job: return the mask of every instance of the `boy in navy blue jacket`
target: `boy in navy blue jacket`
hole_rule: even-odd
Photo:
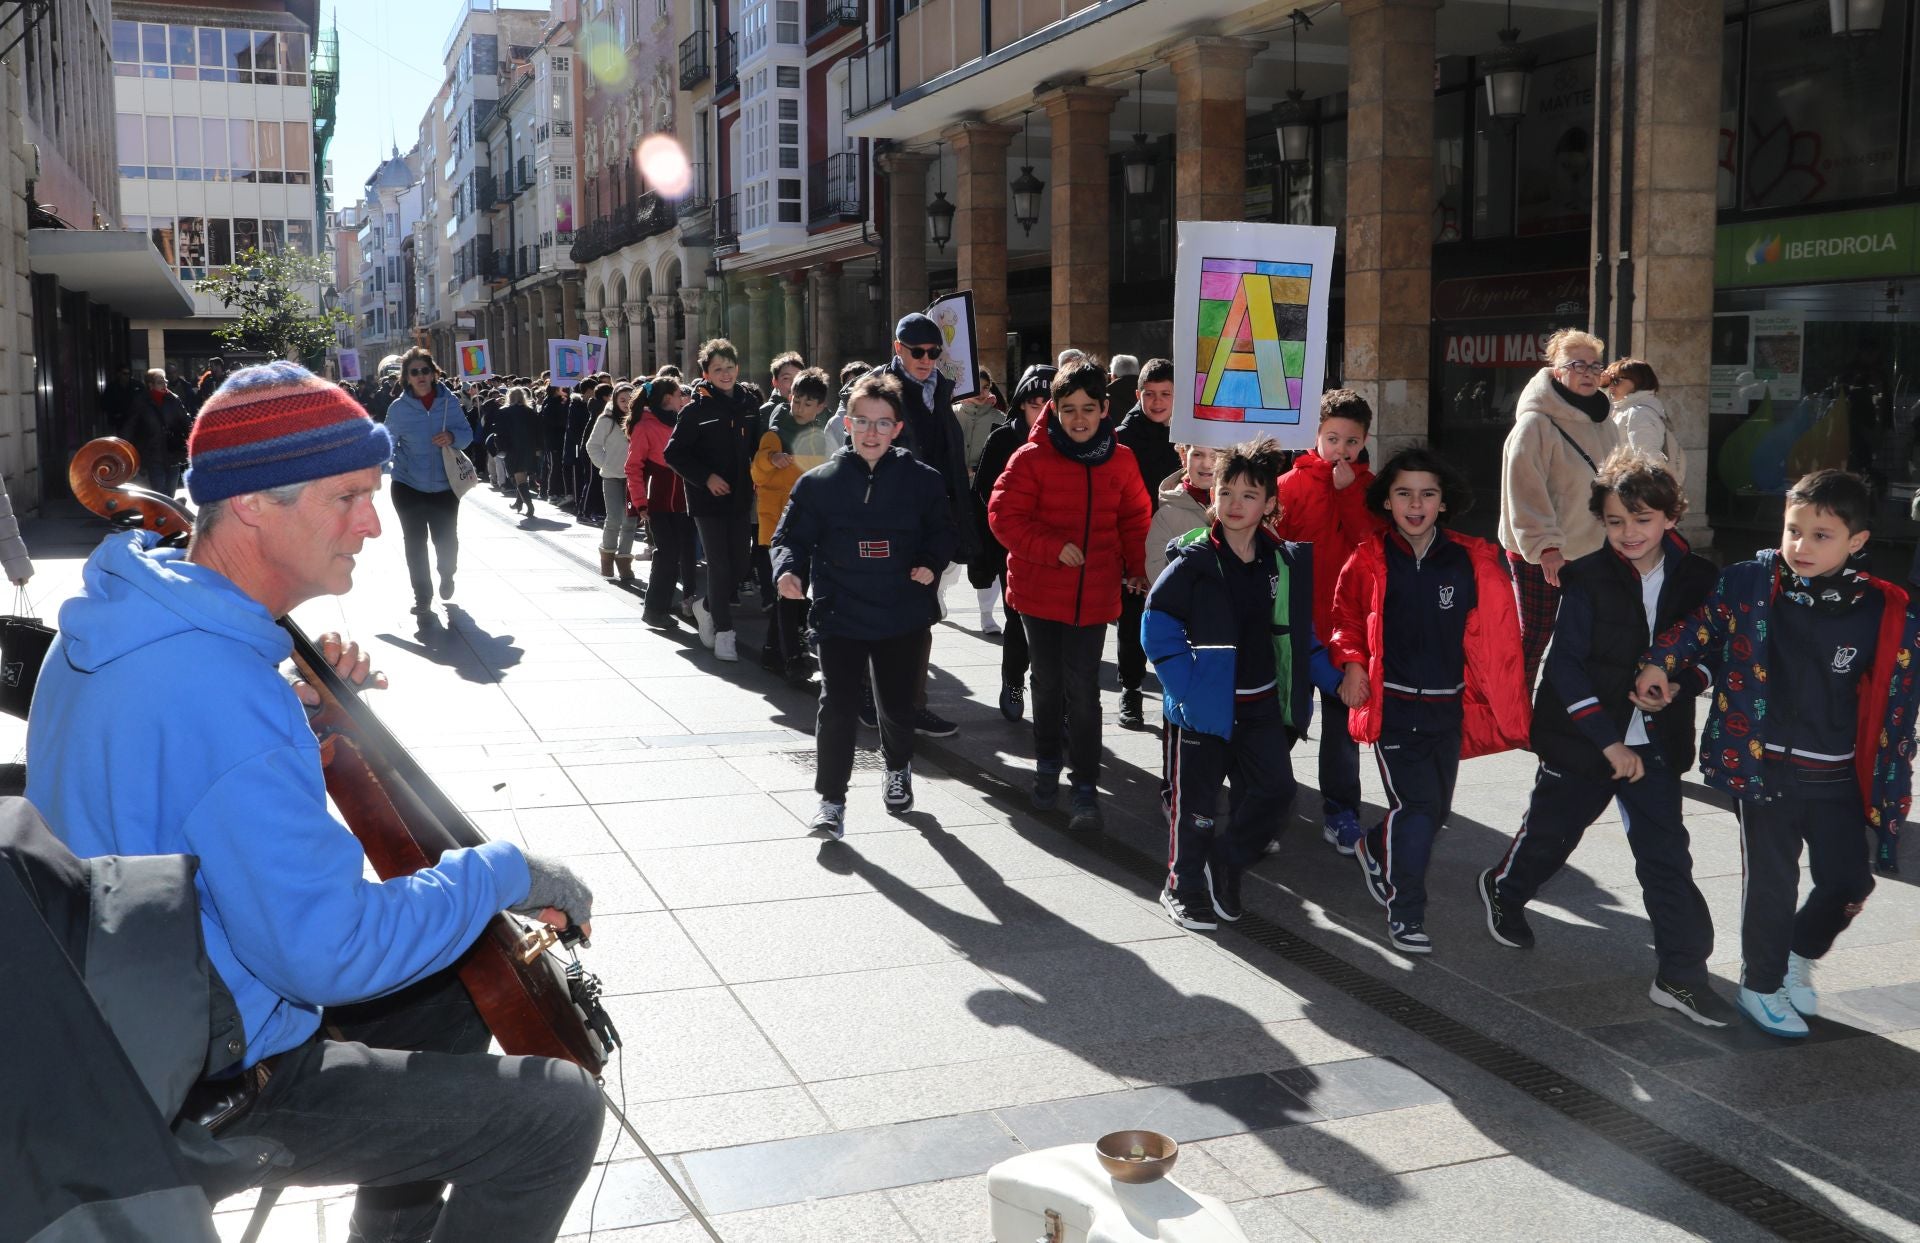
[[[1866,831],[1877,834],[1882,868],[1892,870],[1895,835],[1909,810],[1914,728],[1916,619],[1905,591],[1849,565],[1869,539],[1872,499],[1865,482],[1840,470],[1820,470],[1801,478],[1786,494],[1781,545],[1726,568],[1703,606],[1657,638],[1637,677],[1636,704],[1651,708],[1670,700],[1673,681],[1695,667],[1710,671],[1717,691],[1702,740],[1701,770],[1709,783],[1734,795],[1743,839],[1741,1011],[1770,1035],[1793,1038],[1810,1034],[1804,1017],[1819,1012],[1811,969],[1863,907],[1875,884]],[[1795,914],[1803,842],[1810,861],[1812,890]]]
[[[1163,686],[1165,788],[1169,796],[1170,867],[1161,902],[1172,921],[1186,928],[1208,930],[1241,917],[1240,878],[1286,819],[1296,788],[1288,752],[1310,721],[1314,689],[1331,693],[1340,680],[1312,628],[1311,548],[1274,540],[1263,528],[1274,509],[1283,456],[1275,441],[1263,440],[1228,450],[1216,471],[1212,530],[1191,533],[1169,547],[1169,563],[1149,593],[1142,623],[1142,644]],[[1231,778],[1227,823],[1215,819],[1221,786]]]
[[[1608,544],[1561,569],[1562,598],[1532,719],[1532,748],[1540,760],[1529,806],[1502,862],[1478,878],[1489,931],[1499,944],[1525,949],[1535,944],[1524,906],[1561,869],[1592,823],[1610,803],[1618,801],[1653,933],[1657,967],[1649,999],[1706,1026],[1725,1026],[1727,1011],[1710,991],[1707,964],[1713,942],[1711,916],[1693,877],[1688,835],[1682,816],[1681,778],[1694,759],[1692,697],[1706,686],[1697,671],[1682,682],[1686,695],[1656,714],[1641,712],[1630,700],[1644,644],[1700,606],[1719,573],[1673,530],[1686,508],[1686,499],[1664,464],[1625,448],[1607,457],[1592,485],[1589,507],[1605,528]]]
[[[886,769],[882,792],[885,808],[894,815],[912,810],[911,762],[914,733],[914,699],[930,630],[939,616],[935,584],[953,556],[956,542],[942,475],[894,444],[904,426],[899,382],[879,371],[856,382],[848,394],[846,424],[850,441],[825,463],[798,479],[772,538],[771,561],[781,599],[802,601],[812,587],[811,630],[816,639],[822,682],[816,733],[816,790],[822,802],[810,825],[811,836],[838,841],[844,834],[845,801],[853,764],[856,725],[864,678],[870,670]]]

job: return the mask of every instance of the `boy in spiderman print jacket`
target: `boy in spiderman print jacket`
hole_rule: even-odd
[[[1660,707],[1680,672],[1698,667],[1716,683],[1699,762],[1706,781],[1736,797],[1743,844],[1742,975],[1739,1008],[1762,1029],[1782,1037],[1805,1037],[1809,1031],[1803,1017],[1819,1011],[1811,968],[1863,907],[1875,884],[1865,829],[1875,831],[1880,870],[1893,871],[1895,836],[1909,809],[1916,688],[1912,657],[1920,629],[1906,591],[1849,566],[1869,538],[1871,495],[1862,480],[1839,470],[1821,470],[1803,477],[1787,492],[1781,546],[1726,568],[1703,607],[1658,637],[1637,678],[1634,701],[1643,709]],[[1802,842],[1809,853],[1813,888],[1795,915]]]

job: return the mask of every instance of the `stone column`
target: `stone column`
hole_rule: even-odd
[[[1007,292],[1007,260],[1009,213],[1008,149],[1012,138],[1020,132],[1017,126],[968,121],[949,128],[944,135],[954,148],[956,160],[956,213],[954,229],[959,287],[973,290],[977,355],[981,363],[1003,380],[1006,367],[1006,336],[1009,320]]]
[[[783,302],[783,338],[782,351],[796,351],[806,358],[807,338],[805,316],[805,288],[808,274],[805,269],[790,274],[780,283]]]
[[[1377,460],[1427,435],[1429,402],[1431,206],[1435,0],[1346,0],[1342,7],[1349,33],[1348,196],[1346,250],[1344,381],[1372,403]]]
[[[165,329],[157,326],[150,326],[146,328],[148,368],[166,368],[165,343]],[[144,384],[144,377],[138,377],[138,382]]]
[[[654,355],[646,364],[649,376],[680,357],[678,345],[673,336],[673,316],[674,302],[672,294],[653,294],[646,300],[654,321],[656,347]]]
[[[621,378],[629,378],[641,372],[646,366],[647,354],[645,344],[646,327],[648,306],[641,300],[632,300],[624,305],[628,327],[628,358],[621,374]]]
[[[893,325],[905,314],[922,310],[930,300],[926,253],[928,238],[926,172],[935,157],[922,152],[890,151],[880,156],[879,165],[888,178],[888,305],[890,311],[885,330],[890,342]]]
[[[690,381],[699,376],[698,355],[701,344],[702,303],[706,289],[702,286],[683,286],[677,291],[683,306],[687,327],[683,348],[684,354],[681,364],[683,379]]]
[[[812,269],[809,276],[814,284],[810,300],[813,310],[814,326],[813,357],[808,360],[812,365],[825,368],[830,378],[837,377],[837,370],[843,360],[841,356],[839,314],[839,286],[843,271],[841,263],[831,262]]]
[[[1158,49],[1157,56],[1169,64],[1174,74],[1177,94],[1175,134],[1175,207],[1178,220],[1239,220],[1245,215],[1246,115],[1246,70],[1255,56],[1269,45],[1265,42],[1234,37],[1195,36]]]
[[[575,281],[563,281],[560,292],[560,322],[562,330],[559,335],[566,337],[578,337],[580,333],[581,307],[581,286]]]
[[[1123,91],[1104,87],[1066,86],[1035,96],[1047,112],[1052,132],[1050,205],[1051,219],[1052,289],[1051,354],[1072,346],[1104,360],[1108,350],[1110,295],[1109,229],[1109,134],[1111,114]]]
[[[1591,330],[1607,342],[1611,357],[1649,357],[1659,371],[1660,392],[1681,445],[1694,465],[1689,479],[1704,481],[1708,456],[1708,387],[1715,276],[1716,186],[1722,42],[1715,36],[1723,10],[1709,0],[1646,0],[1638,7],[1636,45],[1627,48],[1624,12],[1616,12],[1615,63],[1599,70],[1613,75],[1611,204],[1609,276],[1613,278],[1616,299],[1622,298],[1620,268],[1630,267],[1630,305],[1612,304],[1611,323],[1594,323]],[[1636,123],[1631,163],[1632,209],[1626,259],[1622,259],[1620,210],[1625,108],[1621,63],[1629,56],[1636,62]],[[1708,537],[1706,505],[1695,503],[1683,518],[1683,527],[1697,543]],[[1630,339],[1619,339],[1622,315],[1630,321]]]
[[[746,343],[736,342],[741,348],[741,377],[760,384],[774,350],[770,349],[773,339],[770,323],[770,299],[773,292],[772,282],[767,277],[754,277],[745,282],[744,287],[748,304]]]

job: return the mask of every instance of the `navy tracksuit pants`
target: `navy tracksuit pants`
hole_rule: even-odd
[[[1450,813],[1459,764],[1461,733],[1458,726],[1440,730],[1384,730],[1374,747],[1389,805],[1385,820],[1367,835],[1368,852],[1383,869],[1391,891],[1389,919],[1397,923],[1424,924],[1427,901],[1425,877],[1434,841]]]
[[[1361,792],[1358,745],[1352,738],[1348,728],[1348,710],[1336,694],[1322,692],[1320,696],[1320,731],[1318,765],[1320,789],[1323,799],[1323,816],[1331,816],[1342,811],[1357,812],[1361,804]]]
[[[1644,775],[1638,783],[1562,774],[1541,763],[1522,826],[1495,872],[1496,891],[1503,904],[1523,907],[1565,864],[1586,831],[1611,801],[1619,803],[1653,935],[1659,977],[1673,983],[1700,988],[1708,982],[1707,962],[1713,947],[1713,929],[1707,903],[1693,880],[1689,836],[1682,817],[1681,776],[1668,765],[1653,745],[1634,747],[1644,763]]]
[[[1875,886],[1865,819],[1857,790],[1849,786],[1845,796],[1836,798],[1779,798],[1766,802],[1740,801],[1737,806],[1742,836],[1743,876],[1742,926],[1743,984],[1759,993],[1777,992],[1784,979],[1789,951],[1809,959],[1820,959],[1863,907]],[[1800,879],[1799,859],[1805,842],[1813,887],[1795,914]]]
[[[1269,699],[1264,710],[1236,718],[1231,740],[1167,724],[1164,737],[1165,783],[1169,797],[1170,850],[1168,887],[1175,893],[1198,902],[1209,892],[1205,872],[1209,866],[1216,876],[1243,870],[1261,857],[1267,843],[1285,825],[1297,788],[1289,755],[1291,740],[1277,705]],[[1222,783],[1229,784],[1227,819],[1223,825],[1216,817]]]

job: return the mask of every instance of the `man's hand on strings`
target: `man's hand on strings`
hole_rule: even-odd
[[[338,633],[328,632],[319,637],[318,644],[323,658],[338,676],[358,690],[387,689],[390,683],[384,672],[370,669],[371,653],[363,650],[357,642],[345,642]],[[318,707],[321,701],[318,691],[302,679],[296,679],[293,684],[296,695],[307,707]]]

